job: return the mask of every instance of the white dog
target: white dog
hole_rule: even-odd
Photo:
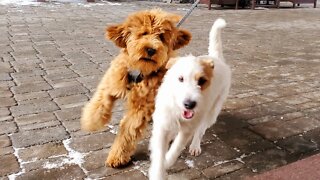
[[[149,178],[153,180],[160,180],[165,179],[166,169],[173,165],[184,148],[193,135],[192,142],[188,151],[193,155],[198,156],[201,152],[200,143],[206,129],[216,122],[217,117],[221,110],[222,106],[228,95],[231,82],[231,71],[229,67],[224,61],[221,40],[221,29],[225,27],[226,23],[223,19],[218,19],[214,23],[210,32],[209,41],[209,55],[196,57],[191,55],[185,57],[181,57],[170,59],[167,65],[169,69],[166,74],[156,97],[155,110],[153,114],[153,125],[152,136],[150,141],[151,159],[151,165],[149,171]],[[170,141],[175,138],[170,148],[169,147]]]

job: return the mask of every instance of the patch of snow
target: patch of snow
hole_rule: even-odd
[[[194,168],[194,162],[195,161],[186,159],[185,161],[186,165],[190,168]]]
[[[269,10],[269,8],[261,7],[257,7],[254,9],[259,10]]]
[[[116,135],[118,131],[116,127],[112,125],[107,125],[110,129],[109,133],[110,131],[111,133]]]
[[[146,168],[146,166],[147,163],[146,162],[134,161],[133,162],[134,166],[133,169],[139,170],[144,176],[148,176],[148,174],[147,170],[144,170],[149,168]]]
[[[238,152],[240,152],[240,150],[238,148],[234,147],[233,149]]]
[[[84,157],[89,153],[81,153],[71,148],[70,145],[71,139],[65,139],[67,140],[63,140],[63,142],[64,146],[68,152],[68,155],[57,162],[45,162],[42,167],[46,169],[61,168],[66,164],[77,164],[86,174],[87,172],[82,166],[82,165],[84,162]],[[57,157],[62,157],[66,155],[60,155],[58,156],[54,156]],[[51,158],[53,158],[52,156]]]
[[[108,124],[107,127],[112,128],[115,126]]]
[[[85,7],[89,7],[98,6],[104,5],[106,4],[100,3],[84,3],[86,4],[82,3],[78,3],[77,5]]]
[[[116,3],[102,0],[102,2],[106,2],[108,5],[113,6],[121,6],[123,4],[119,3]]]
[[[69,3],[80,3],[78,2],[84,3],[88,1],[85,0],[49,0],[49,2],[54,2]]]
[[[244,164],[246,163],[242,160],[242,159],[249,156],[256,154],[255,152],[252,152],[248,154],[242,154],[242,155],[238,157],[233,159],[220,161],[214,162],[214,166],[216,166],[226,163],[233,161],[238,161]]]
[[[214,166],[217,166],[222,164],[227,163],[233,160],[223,160],[225,161],[220,161],[214,162]]]
[[[39,5],[40,3],[41,2],[36,2],[36,0],[0,0],[0,5],[6,5],[10,4],[19,5]]]
[[[178,11],[188,11],[190,9],[184,8],[177,8]]]
[[[33,158],[29,161],[21,162],[21,164],[26,164],[30,163],[35,162],[39,159],[35,157],[36,158]]]
[[[14,154],[18,160],[21,171],[18,172],[13,174],[8,175],[9,180],[15,180],[17,176],[18,176],[25,173],[26,172],[22,165],[23,163],[22,158],[21,160],[18,153],[20,152],[18,151],[25,148],[17,148],[13,147],[14,151],[13,155]],[[8,135],[10,136],[13,134]]]
[[[241,157],[235,158],[235,160],[239,161],[240,162],[244,164],[246,163],[242,159],[246,157],[249,155],[243,154],[240,156]],[[249,154],[250,155],[250,154]]]
[[[78,151],[73,150],[70,146],[71,139],[67,139],[63,141],[63,143],[66,149],[69,153],[69,157],[71,158],[71,163],[78,164],[80,165],[81,164],[85,161],[83,160],[86,155],[86,154],[78,152]]]
[[[83,179],[86,180],[95,180],[89,177],[87,177]]]
[[[68,159],[63,159],[62,162],[58,163],[45,162],[42,166],[44,169],[51,169],[58,168],[63,166],[67,160]]]
[[[77,3],[78,5],[82,5],[85,7],[89,7],[102,5],[106,5],[106,4],[110,6],[119,6],[123,5],[120,3],[105,1],[101,1],[105,3],[87,3],[87,1],[85,0],[46,0],[46,2],[55,3],[55,4],[68,3]],[[37,2],[37,0],[0,0],[0,5],[10,5],[8,4],[20,5],[24,6],[25,5],[38,5],[45,4],[42,2]]]

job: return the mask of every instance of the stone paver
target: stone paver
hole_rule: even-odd
[[[68,136],[67,132],[65,130],[62,126],[57,126],[55,127],[54,127],[39,129],[32,131],[21,131],[12,135],[12,142],[14,147],[19,147],[17,148],[32,146],[32,145],[43,144],[49,142],[56,141],[60,141],[67,138]]]
[[[100,1],[95,3],[36,3],[32,5],[0,4],[0,29],[2,33],[0,37],[0,179],[140,179],[147,179],[147,173],[150,164],[148,146],[150,127],[147,132],[146,138],[141,141],[131,164],[123,168],[115,169],[104,166],[105,159],[116,134],[120,120],[125,110],[122,100],[116,103],[110,125],[101,131],[90,133],[81,131],[79,120],[83,106],[91,97],[103,74],[120,49],[104,37],[106,25],[120,23],[128,14],[140,10],[158,7],[181,15],[185,14],[191,4],[167,4],[156,2],[120,2],[121,6],[114,3]],[[320,9],[304,4],[295,9],[287,8],[260,10],[225,10],[215,8],[210,11],[203,5],[199,5],[181,26],[192,33],[193,38],[190,44],[181,50],[180,54],[206,55],[210,27],[217,17],[224,17],[228,24],[222,35],[225,58],[232,69],[233,75],[231,91],[216,124],[207,131],[202,142],[202,154],[197,157],[190,156],[187,148],[168,172],[168,180],[195,179],[241,179],[259,174],[319,153],[320,141],[320,72],[320,34]]]
[[[22,161],[32,161],[35,157],[38,159],[42,159],[47,158],[52,156],[56,156],[68,154],[68,153],[63,144],[61,143],[48,143],[46,144],[33,146],[29,148],[19,150],[18,154]]]
[[[20,168],[19,169],[19,164],[16,159],[16,158],[13,154],[10,154],[6,155],[1,155],[0,158],[1,163],[0,164],[0,176],[3,176],[8,175],[12,173],[18,172]]]
[[[208,178],[216,178],[223,175],[228,173],[233,172],[240,169],[244,166],[243,163],[242,163],[238,161],[233,161],[225,163],[224,163],[220,165],[216,165],[211,167],[209,167],[203,170],[203,174]]]
[[[68,165],[60,168],[46,169],[40,169],[28,172],[23,176],[19,176],[16,178],[17,180],[30,179],[75,179],[79,180],[84,178],[85,176],[84,172],[82,170],[79,166],[75,165]]]

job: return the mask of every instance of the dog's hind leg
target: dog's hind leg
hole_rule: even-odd
[[[112,113],[112,110],[115,100],[119,98],[124,98],[127,92],[127,86],[128,82],[127,77],[127,69],[123,62],[116,60],[112,62],[110,67],[103,77],[98,86],[97,89],[89,103],[87,103],[83,109],[81,118],[80,123],[81,121],[81,127],[83,130],[92,131],[98,130],[104,127],[104,125],[110,121]]]

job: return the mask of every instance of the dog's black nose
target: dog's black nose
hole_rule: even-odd
[[[189,100],[185,100],[184,103],[185,108],[188,109],[193,109],[196,105],[197,104],[196,101]]]
[[[146,48],[146,50],[147,54],[151,57],[152,56],[156,53],[156,50],[152,48]]]

